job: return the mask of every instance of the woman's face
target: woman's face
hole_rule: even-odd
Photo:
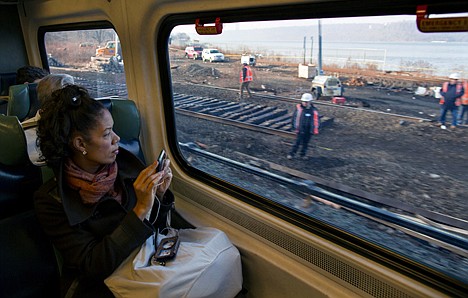
[[[120,137],[112,130],[114,123],[110,112],[105,108],[93,127],[89,132],[88,139],[83,141],[83,146],[87,153],[80,158],[78,164],[82,169],[91,173],[97,172],[102,165],[109,164],[114,162],[119,151],[118,150],[119,146],[118,144]]]

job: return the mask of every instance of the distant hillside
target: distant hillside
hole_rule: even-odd
[[[417,30],[414,22],[405,21],[385,24],[344,24],[322,25],[322,41],[333,42],[339,41],[344,42],[348,41],[353,42],[370,42],[374,41],[405,42],[409,41],[416,42],[432,41],[463,42],[468,42],[468,33],[422,33]],[[262,41],[267,40],[302,41],[305,35],[309,41],[310,36],[318,39],[318,25],[314,26],[281,27],[265,29],[249,30],[249,34],[245,34],[246,30],[226,30],[222,35],[222,40]]]
[[[441,41],[439,40],[449,41],[468,42],[468,35],[466,32],[460,33],[423,33],[418,31],[414,22],[396,22],[398,23],[376,24],[344,24],[322,25],[322,39],[329,41],[363,41],[361,42],[378,41],[402,42],[407,41]],[[281,36],[287,37],[287,39],[297,39],[301,40],[304,36],[318,36],[318,26],[308,26],[306,27],[294,27],[256,30],[250,35],[257,35],[259,34],[265,38],[269,37],[273,38]]]

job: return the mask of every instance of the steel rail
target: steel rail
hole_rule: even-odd
[[[297,191],[307,194],[315,195],[321,198],[353,210],[364,213],[370,216],[375,217],[383,221],[403,227],[457,247],[466,251],[468,250],[468,239],[452,233],[442,230],[438,228],[415,221],[387,210],[382,209],[339,194],[334,193],[325,189],[321,185],[309,180],[300,181],[282,176],[257,167],[241,163],[206,151],[201,149],[194,143],[187,143],[185,144],[179,143],[180,146],[191,152],[212,160],[232,166],[245,171],[250,172],[263,177],[286,184]]]
[[[430,119],[412,116],[403,115],[399,114],[385,112],[362,108],[360,107],[355,107],[344,105],[339,105],[331,103],[318,101],[314,101],[314,104],[332,107],[336,108],[349,109],[365,112],[378,114],[390,116],[417,121],[418,122],[432,122],[432,120]],[[280,100],[283,102],[298,103],[300,99],[293,99],[290,97],[286,97],[275,95],[266,95],[262,94],[254,93],[254,96],[260,98],[272,100]],[[210,88],[228,91],[238,92],[240,90],[236,89],[228,88],[195,83],[189,82],[173,81],[173,83],[183,84],[206,88]]]
[[[286,138],[291,139],[295,138],[295,133],[277,129],[262,126],[229,119],[202,113],[190,111],[175,107],[176,113],[181,114],[187,116],[195,117],[215,122],[227,125],[230,125],[249,130],[268,134],[273,135],[277,135]]]
[[[406,203],[397,201],[388,197],[384,197],[345,185],[326,179],[319,177],[280,165],[273,163],[270,161],[256,158],[252,156],[237,152],[240,155],[245,158],[249,158],[262,164],[268,165],[269,168],[299,178],[316,182],[316,183],[338,191],[346,193],[376,203],[390,207],[409,213],[413,214],[418,217],[422,216],[434,222],[435,223],[428,223],[432,225],[438,224],[442,224],[468,231],[468,221],[449,216],[410,205]]]

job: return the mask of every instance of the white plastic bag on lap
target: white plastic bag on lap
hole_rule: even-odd
[[[106,279],[105,283],[116,297],[131,297],[192,298],[212,297],[221,298],[231,298],[237,295],[242,287],[242,275],[240,255],[237,249],[230,241],[223,231],[212,228],[199,228],[179,230],[180,245],[175,259],[167,262],[165,266],[157,265],[148,265],[154,252],[153,238],[151,236],[142,247],[134,252]]]

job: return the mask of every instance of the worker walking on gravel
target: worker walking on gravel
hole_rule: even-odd
[[[249,98],[253,97],[252,96],[251,91],[249,87],[250,82],[253,81],[253,73],[250,67],[247,63],[243,63],[242,70],[241,68],[240,75],[240,94],[239,99],[243,99],[243,90],[246,89],[248,93]]]
[[[291,150],[287,156],[288,159],[292,159],[298,150],[301,145],[300,155],[303,159],[305,157],[310,139],[311,139],[312,135],[316,135],[319,133],[319,129],[320,123],[318,111],[312,103],[313,98],[310,93],[304,93],[301,98],[301,103],[296,105],[296,109],[293,115],[292,120],[292,126],[295,131],[297,136],[294,144]]]
[[[440,93],[441,97],[439,103],[441,107],[440,124],[442,129],[446,129],[445,123],[446,119],[446,115],[449,110],[452,115],[452,125],[449,127],[453,129],[456,128],[458,119],[458,108],[461,103],[461,98],[464,93],[463,85],[459,80],[460,77],[458,73],[452,73],[449,77],[449,82],[445,82],[443,85]]]

